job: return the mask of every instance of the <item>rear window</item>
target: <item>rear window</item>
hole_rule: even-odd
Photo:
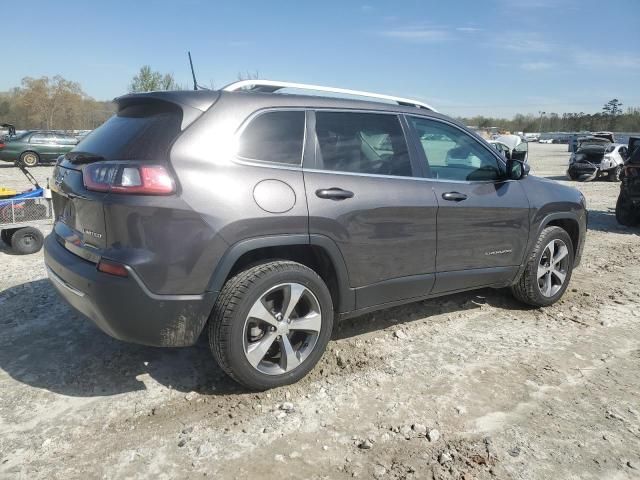
[[[173,142],[179,133],[182,119],[181,110],[176,106],[159,102],[155,104],[134,105],[124,108],[84,138],[80,145],[73,150],[102,156],[108,160],[154,160],[165,159]]]
[[[305,111],[274,111],[263,113],[252,120],[241,134],[238,154],[241,158],[294,165],[300,165],[302,161],[305,123]]]

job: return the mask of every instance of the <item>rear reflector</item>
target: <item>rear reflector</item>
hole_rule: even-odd
[[[127,194],[156,195],[168,195],[175,192],[175,182],[165,167],[157,165],[138,165],[104,162],[99,162],[85,166],[83,170],[83,182],[86,189],[94,191]]]
[[[128,272],[124,265],[114,262],[102,259],[101,259],[97,265],[97,269],[102,272],[117,276],[124,277],[128,277]]]

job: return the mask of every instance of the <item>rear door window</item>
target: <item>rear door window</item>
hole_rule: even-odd
[[[156,103],[133,105],[124,108],[83,139],[82,143],[73,150],[101,156],[108,160],[161,160],[166,159],[172,144],[179,133],[182,119],[182,113],[179,107],[161,102]]]
[[[238,153],[239,158],[254,160],[292,165],[301,165],[302,159],[305,124],[305,113],[302,109],[294,111],[271,111],[263,113],[252,119],[240,135]]]
[[[50,144],[54,142],[54,135],[49,133],[37,133],[32,135],[30,139],[30,143],[35,144]]]
[[[326,170],[367,174],[399,176],[413,176],[406,140],[398,116],[393,114],[349,112],[334,112],[316,111],[316,133],[317,137],[316,158],[317,168]]]

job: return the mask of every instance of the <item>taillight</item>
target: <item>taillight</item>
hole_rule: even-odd
[[[175,192],[175,182],[165,167],[158,165],[137,165],[103,162],[99,162],[85,166],[83,170],[83,182],[86,189],[94,191],[127,194],[156,195],[168,195]]]
[[[2,149],[6,146],[5,144],[0,142],[0,149]]]
[[[102,259],[101,259],[97,265],[97,269],[102,272],[117,276],[124,277],[128,277],[128,272],[125,266],[119,263],[114,262]]]

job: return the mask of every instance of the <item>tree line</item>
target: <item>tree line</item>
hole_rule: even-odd
[[[10,123],[15,125],[17,129],[58,129],[63,130],[96,128],[115,112],[115,107],[111,101],[98,101],[85,94],[79,83],[68,80],[58,75],[54,77],[23,78],[20,86],[4,93],[0,93],[0,123]],[[623,109],[623,104],[617,99],[613,99],[604,105],[601,111],[596,113],[557,113],[540,111],[538,115],[530,114],[516,114],[512,119],[480,116],[457,118],[464,123],[480,128],[497,127],[503,131],[542,132],[564,132],[610,130],[615,131],[640,132],[640,108],[635,107]],[[127,90],[131,92],[189,89],[191,87],[178,84],[172,74],[155,71],[148,65],[144,65],[132,79]],[[237,75],[239,80],[259,77],[259,72],[249,72]],[[211,88],[215,87],[211,81]]]
[[[61,130],[84,129],[93,129],[101,124],[115,112],[113,104],[108,101],[98,101],[85,94],[79,83],[67,80],[60,76],[49,77],[44,76],[39,78],[26,77],[22,79],[20,86],[14,88],[8,92],[0,93],[0,123],[9,123],[15,125],[17,129],[57,129]]]
[[[567,113],[541,112],[537,115],[531,114],[516,114],[512,119],[480,116],[457,118],[467,125],[483,128],[497,127],[501,130],[515,132],[564,132],[597,131],[605,130],[623,132],[640,132],[640,107],[629,107],[623,110],[623,104],[617,99],[612,99],[604,105],[601,111],[596,113],[574,112]]]

